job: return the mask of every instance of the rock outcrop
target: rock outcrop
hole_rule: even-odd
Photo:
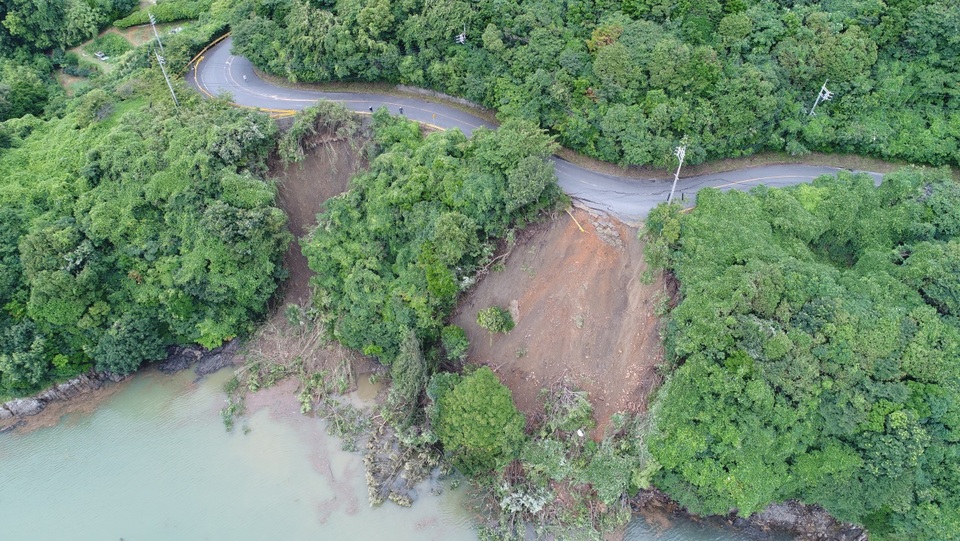
[[[24,399],[15,399],[3,404],[3,408],[9,411],[14,417],[22,417],[35,415],[41,412],[45,406],[45,403],[35,398],[28,398]]]
[[[240,345],[240,341],[234,340],[225,345],[210,351],[203,355],[194,372],[200,377],[213,373],[227,366],[231,366],[233,362]]]
[[[20,398],[9,401],[0,405],[0,422],[38,415],[49,403],[68,400],[89,392],[100,389],[107,382],[120,382],[124,377],[109,373],[90,372],[76,377],[68,381],[54,386],[30,398]]]
[[[790,532],[796,535],[798,540],[863,541],[867,541],[867,534],[863,528],[849,523],[845,523],[837,520],[821,507],[816,505],[805,505],[796,501],[791,500],[783,503],[775,503],[770,505],[762,511],[753,515],[746,521],[750,527],[759,528],[763,530],[781,530]]]
[[[199,346],[172,346],[167,349],[168,357],[157,365],[158,370],[166,374],[171,374],[188,368],[201,359],[204,355],[204,350]]]

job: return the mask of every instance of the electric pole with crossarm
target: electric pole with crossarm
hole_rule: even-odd
[[[684,161],[685,157],[686,145],[682,143],[680,146],[676,147],[674,153],[678,160],[678,167],[676,171],[674,181],[667,201],[668,203],[672,202],[677,182],[679,177],[679,173]]]
[[[822,86],[820,91],[809,113],[809,116],[815,116],[815,110],[818,104],[824,101],[830,101],[833,97],[834,93],[828,90],[826,86],[828,79],[827,79]]]

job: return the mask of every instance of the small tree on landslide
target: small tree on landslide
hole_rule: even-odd
[[[434,413],[435,430],[450,461],[466,475],[474,476],[502,467],[515,457],[525,438],[524,432],[525,420],[514,404],[510,390],[500,383],[496,375],[487,367],[482,367],[475,372],[461,379],[451,387],[441,390],[439,396],[435,396],[436,406]]]
[[[477,317],[477,324],[489,332],[491,341],[493,333],[506,333],[513,329],[515,324],[509,311],[499,306],[492,306],[478,312]]]

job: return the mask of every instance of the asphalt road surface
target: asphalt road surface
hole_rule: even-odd
[[[386,106],[392,114],[401,114],[413,120],[443,129],[458,128],[467,135],[479,127],[496,128],[492,124],[459,109],[415,98],[359,93],[309,91],[276,86],[258,78],[249,59],[230,54],[232,39],[228,37],[205,52],[187,73],[187,81],[208,97],[228,93],[232,102],[241,106],[257,108],[280,114],[305,108],[322,99],[340,102],[349,110],[364,113]],[[644,219],[649,211],[668,197],[673,178],[641,180],[598,173],[554,157],[559,184],[567,194],[588,207],[609,213],[628,223],[636,223]],[[773,187],[781,187],[810,181],[823,174],[833,174],[841,169],[831,167],[800,165],[777,165],[751,168],[679,179],[674,199],[682,199],[686,206],[692,206],[698,190],[705,187],[746,190],[761,184]],[[870,172],[878,184],[882,175]]]

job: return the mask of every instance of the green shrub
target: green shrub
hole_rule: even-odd
[[[442,389],[437,399],[436,415],[434,426],[447,455],[454,465],[466,475],[481,475],[504,466],[516,456],[525,439],[524,430],[525,420],[514,404],[511,393],[488,367],[482,367],[471,374],[460,379],[452,388]],[[451,380],[447,375],[443,380],[448,386]]]
[[[479,326],[487,330],[491,333],[506,333],[513,329],[515,325],[511,315],[508,310],[498,306],[493,306],[479,311],[477,315],[477,322]]]
[[[92,55],[98,52],[101,52],[110,57],[116,57],[132,49],[131,44],[121,35],[114,33],[106,33],[94,39],[94,40],[83,48],[87,53]]]
[[[441,340],[448,360],[453,361],[462,361],[466,359],[468,350],[470,344],[465,332],[461,327],[454,325],[448,325],[441,330]]]
[[[210,8],[211,0],[170,0],[163,2],[159,2],[147,9],[142,9],[114,22],[114,26],[121,29],[149,23],[149,14],[153,15],[157,23],[173,22],[183,20],[196,19]]]

